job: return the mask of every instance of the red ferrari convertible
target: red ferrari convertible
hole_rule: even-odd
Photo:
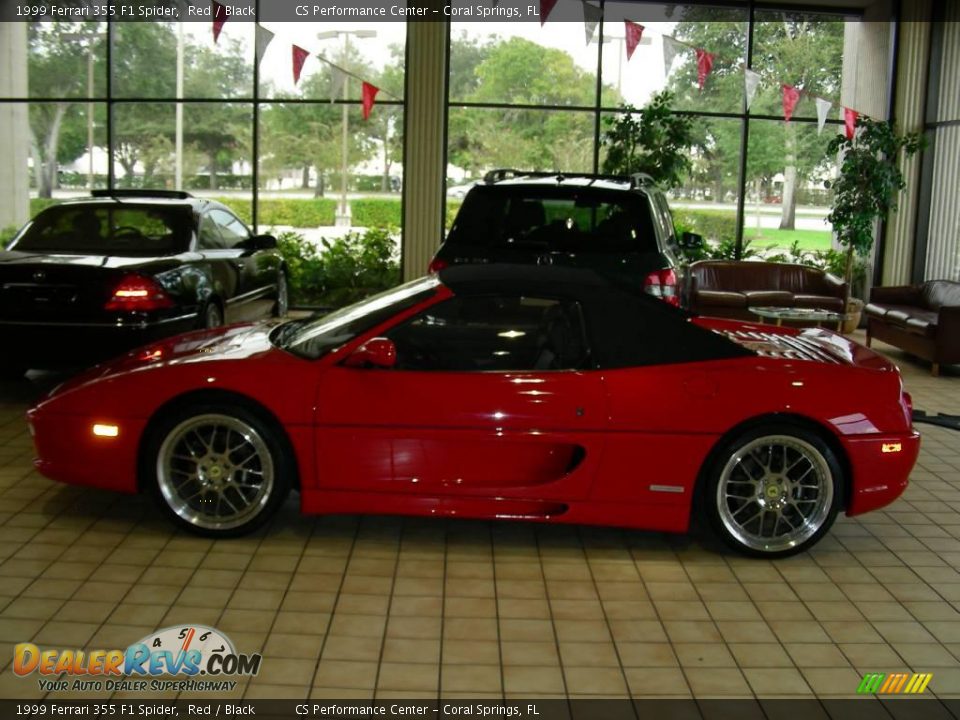
[[[493,265],[453,267],[317,319],[236,326],[189,333],[138,350],[64,383],[28,413],[41,472],[55,480],[119,491],[152,493],[173,521],[200,534],[221,537],[246,533],[269,519],[292,488],[299,491],[302,510],[309,513],[382,513],[583,523],[683,532],[694,515],[703,516],[728,544],[746,554],[776,558],[808,549],[826,533],[841,509],[851,516],[884,506],[902,494],[919,451],[919,436],[911,427],[911,405],[896,368],[877,354],[827,330],[785,328],[692,316],[645,294],[609,283],[588,270]]]

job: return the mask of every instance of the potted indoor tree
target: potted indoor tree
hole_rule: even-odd
[[[832,184],[834,195],[831,211],[827,217],[845,254],[843,273],[847,286],[846,306],[849,324],[855,328],[863,307],[862,300],[850,297],[858,267],[863,267],[873,245],[876,222],[896,209],[896,193],[906,187],[899,165],[900,152],[910,157],[923,147],[923,136],[916,133],[900,135],[892,123],[861,117],[856,122],[854,137],[839,135],[828,145],[828,153],[840,153],[841,165],[838,177]]]

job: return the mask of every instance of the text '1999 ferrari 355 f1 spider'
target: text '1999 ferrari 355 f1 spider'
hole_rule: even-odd
[[[41,473],[59,481],[120,491],[152,493],[174,522],[206,536],[236,536],[265,523],[294,488],[306,513],[377,513],[581,523],[684,532],[695,513],[733,548],[750,555],[774,558],[805,550],[825,535],[840,510],[852,516],[887,505],[903,492],[919,451],[919,437],[911,425],[911,403],[896,368],[884,358],[828,330],[785,328],[696,316],[582,269],[492,265],[453,267],[316,319],[241,325],[189,333],[141,348],[68,381],[28,411]]]

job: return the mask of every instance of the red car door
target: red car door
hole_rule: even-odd
[[[584,370],[589,358],[579,306],[572,302],[524,297],[468,296],[451,298],[428,308],[384,334],[396,344],[398,362],[393,369],[334,367],[324,373],[319,390],[317,418],[317,462],[322,488],[442,496],[491,496],[553,500],[585,498],[602,455],[607,412],[604,388],[599,372]]]

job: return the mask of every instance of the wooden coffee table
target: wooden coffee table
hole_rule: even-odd
[[[821,309],[809,308],[800,308],[769,306],[748,307],[748,311],[764,320],[774,321],[777,326],[781,326],[785,322],[793,322],[814,323],[820,326],[824,323],[835,323],[837,332],[841,332],[843,322],[845,318],[843,314]]]

